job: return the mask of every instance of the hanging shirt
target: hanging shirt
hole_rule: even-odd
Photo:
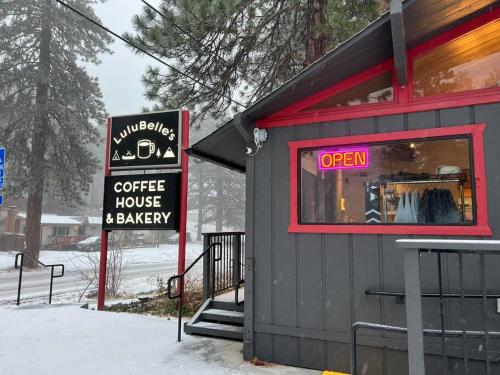
[[[419,221],[420,207],[420,202],[418,193],[415,190],[411,195],[411,223],[418,223]]]
[[[407,218],[407,214],[405,210],[405,206],[407,205],[406,198],[406,193],[404,193],[400,195],[398,206],[394,222],[397,223],[406,223]]]

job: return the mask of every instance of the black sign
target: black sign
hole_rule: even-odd
[[[162,173],[160,174],[152,174],[121,176],[109,176],[105,178],[103,217],[103,230],[139,229],[162,230],[179,230],[180,173]]]
[[[109,151],[109,166],[111,170],[127,169],[166,168],[180,168],[181,134],[181,111],[167,111],[115,117],[112,118]]]

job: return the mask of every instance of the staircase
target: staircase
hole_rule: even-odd
[[[243,321],[244,317],[243,308],[243,304],[237,305],[233,302],[220,301],[208,299],[200,308],[190,321],[184,324],[184,333],[192,335],[199,335],[243,341]]]
[[[245,267],[244,262],[245,236],[244,232],[217,232],[215,233],[204,233],[204,251],[180,274],[172,276],[167,280],[167,295],[169,299],[179,299],[178,310],[178,341],[181,342],[182,332],[182,313],[184,297],[184,287],[185,275],[202,260],[203,262],[203,293],[204,303],[190,321],[184,324],[184,333],[192,335],[201,335],[243,341],[244,304],[244,283]]]

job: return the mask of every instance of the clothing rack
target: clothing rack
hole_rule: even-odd
[[[382,184],[386,185],[391,184],[389,185],[400,184],[415,184],[436,183],[443,183],[458,182],[465,183],[466,181],[456,178],[458,179],[450,179],[446,180],[442,179],[430,180],[418,180],[398,181],[391,181],[383,182]]]
[[[447,178],[442,175],[436,176],[431,176],[427,179],[417,179],[399,180],[395,181],[391,180],[385,180],[380,183],[385,188],[389,185],[418,184],[441,183],[451,183],[455,182],[459,184],[459,188],[461,200],[460,208],[461,210],[462,222],[465,223],[465,208],[464,185],[467,181],[467,178],[465,174],[461,174],[461,175]],[[388,223],[388,211],[387,202],[384,196],[384,206],[386,223]]]

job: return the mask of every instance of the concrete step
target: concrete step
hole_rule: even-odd
[[[201,321],[194,324],[186,324],[184,328],[186,333],[189,334],[201,335],[213,337],[217,337],[243,341],[243,327],[241,326],[222,324],[210,322]]]
[[[244,317],[244,313],[239,311],[235,311],[218,309],[211,308],[204,311],[201,315],[201,320],[208,320],[212,321],[230,323],[234,324],[243,325]]]
[[[236,303],[232,302],[228,302],[220,301],[214,300],[216,301],[212,301],[210,307],[214,309],[244,312],[244,304],[236,305]]]

